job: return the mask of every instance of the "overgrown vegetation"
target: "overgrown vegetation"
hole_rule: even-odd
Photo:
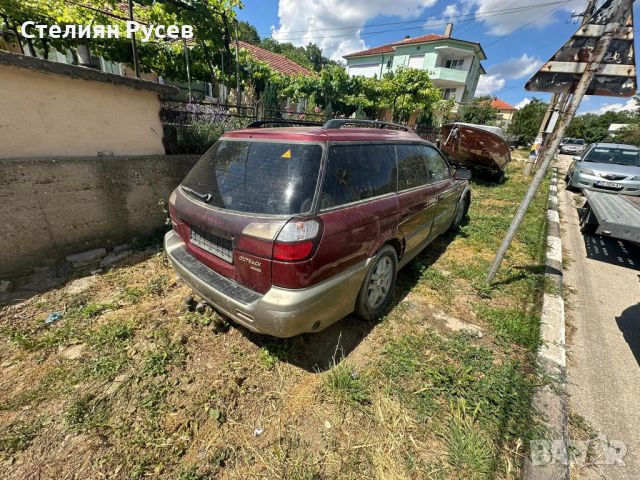
[[[54,290],[0,311],[0,391],[0,478],[31,479],[37,472],[43,477],[198,479],[221,478],[315,479],[319,478],[426,479],[516,479],[528,438],[540,438],[529,400],[538,381],[534,367],[543,279],[547,184],[541,188],[491,290],[481,283],[500,239],[528,185],[513,164],[503,185],[474,182],[471,212],[458,234],[442,237],[399,273],[396,306],[377,324],[348,317],[322,333],[284,340],[262,337],[229,325],[208,308],[202,313],[184,311],[183,298],[192,292],[177,280],[161,253]],[[62,319],[46,325],[50,312],[62,312]]]

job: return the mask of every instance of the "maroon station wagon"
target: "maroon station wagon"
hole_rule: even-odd
[[[269,128],[270,122],[256,122],[243,130],[226,133],[206,152],[170,197],[169,208],[173,228],[165,237],[165,250],[179,276],[221,313],[253,331],[283,338],[321,330],[352,312],[365,319],[375,319],[385,314],[391,303],[398,269],[405,265],[439,235],[460,225],[470,205],[469,170],[458,169],[455,173],[437,148],[402,126],[372,121],[332,120],[321,126]]]

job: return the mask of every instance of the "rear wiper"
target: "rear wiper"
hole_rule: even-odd
[[[180,187],[185,191],[198,198],[202,200],[206,203],[210,202],[212,198],[212,195],[208,193],[207,194],[203,194],[192,189],[188,187],[182,186]]]

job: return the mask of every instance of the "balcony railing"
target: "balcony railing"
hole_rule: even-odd
[[[466,70],[462,70],[443,67],[435,67],[432,71],[432,79],[440,80],[444,80],[457,83],[466,84],[468,72]]]

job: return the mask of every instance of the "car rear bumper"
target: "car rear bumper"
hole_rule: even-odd
[[[171,230],[165,236],[164,244],[166,253],[176,272],[188,285],[224,315],[254,332],[285,338],[308,332],[320,331],[353,311],[356,297],[364,278],[370,260],[362,262],[335,276],[316,285],[302,289],[287,289],[274,286],[263,295],[246,288],[232,280],[220,275],[200,262],[187,251],[184,241],[175,231]]]

